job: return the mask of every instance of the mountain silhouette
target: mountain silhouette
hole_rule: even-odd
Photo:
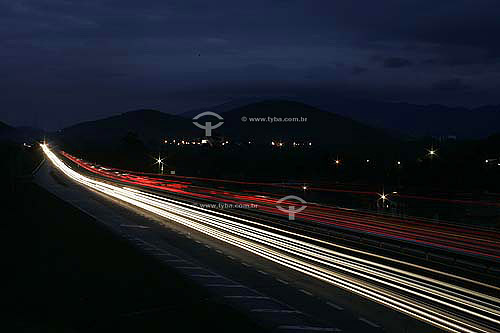
[[[303,103],[285,100],[268,100],[247,105],[222,113],[225,123],[219,130],[223,135],[244,140],[267,142],[274,140],[281,140],[305,142],[310,141],[316,145],[347,144],[357,144],[379,142],[379,143],[388,142],[395,139],[388,132],[368,126],[352,119],[332,113],[323,111]],[[290,121],[294,119],[298,121]]]
[[[328,97],[308,96],[301,96],[277,97],[281,100],[292,100],[316,107],[322,110],[356,120],[372,127],[385,129],[391,132],[410,137],[438,136],[455,136],[459,139],[466,139],[485,138],[499,131],[500,105],[491,105],[473,108],[457,107],[450,107],[438,104],[420,105],[410,103],[348,98],[337,94]],[[244,98],[238,98],[222,104],[191,110],[179,115],[190,118],[204,111],[212,111],[220,114],[243,107],[249,104],[261,102],[272,99],[268,97],[248,97]]]
[[[291,141],[314,141],[315,145],[385,142],[394,139],[388,132],[371,127],[345,117],[323,111],[305,104],[286,100],[268,100],[230,109],[230,111],[220,113],[224,119],[224,125],[213,131],[213,136],[222,136],[237,140],[269,143],[272,139]],[[155,110],[137,110],[102,119],[80,123],[61,130],[58,134],[59,139],[66,143],[76,145],[112,145],[118,143],[131,133],[147,145],[159,145],[164,139],[175,138],[201,138],[205,136],[205,131],[195,126],[190,118],[168,114]],[[244,116],[251,118],[307,118],[306,122],[244,122],[240,119]],[[214,125],[218,119],[206,119],[202,117],[197,121],[202,124],[206,121],[211,121]]]
[[[128,112],[102,119],[84,122],[63,129],[58,133],[57,137],[65,143],[79,146],[98,145],[116,145],[132,133],[140,140],[146,143],[157,145],[166,137],[189,136],[193,136],[198,132],[191,122],[182,117],[165,113],[156,110],[145,109]]]

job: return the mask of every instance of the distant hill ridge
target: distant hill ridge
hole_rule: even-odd
[[[461,139],[484,138],[500,131],[500,105],[488,105],[474,108],[452,107],[436,104],[421,105],[404,102],[391,102],[374,100],[354,99],[335,95],[328,98],[309,97],[307,96],[286,98],[317,107],[322,110],[353,119],[373,127],[386,129],[392,132],[416,137],[429,136],[441,136],[454,135]],[[227,112],[249,104],[269,100],[269,98],[249,97],[201,109],[193,110],[180,114],[186,117],[191,118],[202,111]]]
[[[18,143],[25,142],[30,142],[30,143],[34,140],[39,140],[43,135],[43,131],[39,129],[24,126],[18,127],[13,127],[1,121],[0,122],[0,140],[14,142]]]
[[[238,140],[246,140],[250,139],[255,142],[268,142],[273,139],[290,140],[313,140],[317,144],[327,145],[332,144],[340,144],[380,142],[393,139],[386,131],[376,129],[345,117],[321,110],[303,103],[286,100],[267,100],[234,108],[229,111],[220,113],[224,120],[224,124],[214,131],[214,135],[224,136]],[[146,143],[157,144],[170,137],[204,137],[204,131],[194,126],[191,118],[168,114],[155,110],[145,109],[128,112],[102,119],[80,123],[63,129],[60,134],[60,138],[67,142],[94,144],[116,143],[130,132],[136,133],[138,137]],[[265,118],[269,117],[288,118],[307,118],[306,122],[262,122],[258,123],[241,121],[243,116]],[[205,120],[215,122],[212,118]],[[198,121],[203,123],[203,118]]]

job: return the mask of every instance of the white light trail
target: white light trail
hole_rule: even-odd
[[[77,173],[61,161],[45,144],[40,145],[48,159],[61,171],[73,180],[91,188],[223,241],[282,265],[342,288],[367,298],[451,332],[497,332],[500,327],[500,298],[469,289],[455,284],[347,254],[292,237],[308,238],[315,243],[328,243],[321,241],[262,225],[256,222],[203,208],[138,190],[109,184]],[[497,295],[498,287],[481,284],[490,288]],[[450,276],[449,272],[442,275]]]

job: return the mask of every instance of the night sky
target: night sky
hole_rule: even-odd
[[[165,112],[177,113],[246,96],[314,96],[325,99],[333,93],[345,96],[414,102],[423,104],[436,103],[457,106],[475,106],[500,103],[500,3],[496,0],[461,0],[315,1],[234,1],[160,1],[0,0],[0,119],[12,125],[30,125],[52,130],[84,120],[89,120],[139,108],[155,108]]]

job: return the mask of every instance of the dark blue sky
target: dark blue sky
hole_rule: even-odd
[[[499,104],[500,70],[500,3],[496,0],[443,0],[319,1],[315,0],[293,1],[211,1],[51,0],[0,0],[0,120],[15,125],[36,125],[50,129],[138,108],[154,108],[173,113],[223,102],[233,98],[260,95],[314,95],[323,99],[334,93],[354,97],[466,106]]]

